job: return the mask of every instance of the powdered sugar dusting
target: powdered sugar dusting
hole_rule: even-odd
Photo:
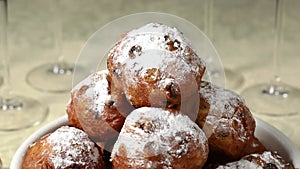
[[[75,87],[73,90],[74,91],[78,90],[82,87],[84,86],[88,86],[88,87],[85,93],[84,97],[89,98],[92,100],[91,104],[92,102],[91,108],[93,111],[94,112],[101,114],[102,111],[103,113],[104,107],[106,102],[111,99],[111,95],[109,93],[109,83],[107,79],[108,74],[108,70],[101,70],[90,75],[85,79],[82,81],[77,85]]]
[[[161,24],[155,23],[150,23],[137,29],[128,32],[110,52],[110,55],[113,56],[113,61],[115,65],[125,65],[126,69],[121,71],[124,73],[124,77],[133,77],[138,75],[143,70],[151,68],[159,68],[160,72],[165,72],[167,68],[171,66],[176,68],[180,68],[186,72],[193,72],[194,74],[198,74],[202,71],[199,69],[204,69],[204,63],[202,59],[196,55],[193,57],[189,56],[192,54],[187,53],[187,48],[193,51],[191,48],[191,44],[183,35],[178,29]],[[132,78],[123,78],[129,81],[127,83],[129,85],[135,85],[139,82]],[[183,64],[177,60],[182,60],[189,64]],[[184,73],[181,74],[182,78],[184,78]]]
[[[92,163],[97,163],[99,157],[99,153],[97,148],[96,148],[94,143],[89,139],[87,134],[80,130],[73,127],[63,126],[51,134],[49,136],[46,141],[52,148],[52,152],[49,157],[55,168],[66,168],[71,165],[76,164],[85,165],[87,162]]]
[[[169,34],[177,39],[181,41],[186,41],[185,37],[183,35],[178,29],[174,27],[170,27],[162,24],[156,23],[149,23],[137,29],[135,29],[129,32],[128,35],[129,36],[135,36],[139,34],[152,34],[161,33],[162,35]]]
[[[226,114],[224,115],[231,118],[235,111],[235,107],[237,107],[240,103],[244,104],[244,100],[237,94],[232,91],[219,87],[211,83],[207,82],[202,82],[200,85],[200,89],[199,91],[202,98],[207,101],[210,105],[210,112],[209,110],[210,115],[216,115],[220,114],[217,112],[221,112]]]
[[[120,147],[125,148],[127,157],[140,159],[146,157],[161,155],[164,155],[164,161],[160,162],[165,166],[171,166],[173,158],[179,158],[183,155],[187,154],[189,150],[196,147],[191,147],[190,142],[200,146],[205,156],[206,150],[207,138],[198,126],[186,116],[181,114],[175,115],[169,112],[159,108],[142,107],[133,111],[127,118],[112,151],[112,159],[116,155],[122,155],[119,149]],[[145,164],[154,167],[150,162]],[[177,145],[180,143],[178,147],[173,147],[175,143]]]
[[[109,95],[109,84],[107,80],[108,70],[104,70],[99,72],[98,71],[95,75],[94,73],[93,79],[95,79],[91,85],[93,85],[93,88],[87,90],[89,91],[86,92],[89,92],[94,95],[92,96],[94,97],[93,100],[94,100],[93,105],[94,112],[102,112],[104,108],[106,102],[111,99],[111,95]]]
[[[261,154],[255,154],[249,155],[257,158],[259,158],[263,161],[267,163],[271,163],[277,167],[279,168],[283,168],[287,165],[285,164],[281,161],[282,159],[282,157],[280,157],[276,154],[278,153],[273,152],[273,153],[270,151],[265,151],[264,153],[260,155]]]
[[[120,46],[125,45],[121,52],[120,56],[117,62],[125,64],[126,68],[122,72],[125,77],[131,77],[142,76],[142,73],[150,69],[154,68],[159,69],[163,76],[168,76],[165,74],[168,74],[167,69],[172,67],[176,70],[180,67],[181,72],[177,70],[178,78],[185,78],[185,74],[192,72],[190,65],[186,63],[180,62],[181,58],[174,52],[171,52],[164,49],[163,43],[158,39],[154,41],[151,41],[150,35],[139,36],[134,38],[134,44],[128,43],[131,39],[124,39],[120,45]],[[141,54],[137,57],[133,58],[127,58],[131,46],[138,45],[142,46]],[[130,85],[134,84],[135,85],[140,82],[132,78],[126,78],[127,83],[125,84]],[[159,47],[155,44],[160,43]],[[182,73],[179,75],[178,73]]]
[[[273,168],[283,169],[284,168],[288,168],[290,167],[286,167],[290,165],[289,163],[285,163],[281,157],[275,152],[267,151],[266,151],[261,154],[251,154],[244,157],[241,160],[229,163],[225,165],[220,166],[216,169],[245,169],[243,168],[254,169]]]
[[[200,91],[199,89],[200,97],[203,99],[210,105],[209,111],[205,121],[207,125],[212,126],[212,130],[216,131],[218,130],[229,131],[232,133],[238,132],[240,137],[236,138],[242,141],[249,139],[249,137],[246,131],[245,127],[241,121],[241,117],[238,116],[243,110],[236,108],[240,106],[245,106],[244,100],[237,94],[231,91],[217,86],[208,82],[202,82],[200,85]],[[233,123],[238,126],[236,128],[232,127]],[[240,131],[234,131],[238,128]]]
[[[258,164],[251,162],[247,160],[242,159],[240,160],[239,161],[226,164],[227,165],[217,167],[217,169],[263,169],[263,167],[258,165]]]

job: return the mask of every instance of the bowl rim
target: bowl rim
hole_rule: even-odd
[[[293,161],[295,168],[300,168],[300,151],[291,140],[280,131],[268,123],[260,119],[255,117],[256,126],[264,126],[262,127],[256,127],[255,134],[259,139],[262,136],[266,136],[267,138],[272,139],[271,143],[266,144],[266,140],[260,139],[267,149],[274,149],[275,146],[277,150],[281,155],[285,157],[289,160]],[[23,158],[29,146],[33,144],[37,140],[48,133],[55,131],[59,127],[64,125],[68,125],[68,119],[67,114],[63,116],[58,118],[54,120],[37,130],[28,137],[19,147],[15,153],[12,160],[10,164],[10,169],[20,169],[22,164]],[[281,147],[276,146],[281,144]]]
[[[67,115],[63,115],[65,116],[60,117],[57,119],[52,121],[34,132],[21,144],[15,153],[12,160],[10,164],[10,169],[21,169],[22,162],[26,152],[25,150],[27,150],[30,145],[31,145],[37,140],[48,133],[51,132],[55,131],[57,128],[63,125],[68,125],[68,119]]]
[[[280,131],[270,124],[261,119],[255,117],[256,125],[257,126],[264,126],[264,128],[260,128],[256,127],[255,134],[267,149],[272,149],[276,148],[276,151],[278,151],[280,155],[286,157],[285,159],[293,162],[294,168],[299,169],[300,167],[300,151],[298,147],[285,135]],[[266,143],[266,140],[261,139],[261,136],[265,136],[271,140],[273,141]],[[276,146],[281,144],[281,147]]]

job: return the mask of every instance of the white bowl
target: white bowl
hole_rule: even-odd
[[[257,126],[255,134],[259,139],[266,147],[267,149],[271,150],[275,150],[287,160],[293,162],[295,168],[300,168],[300,153],[296,146],[284,135],[279,131],[267,123],[261,120],[256,118],[256,122]],[[35,132],[23,142],[16,152],[11,162],[10,169],[20,169],[22,164],[23,158],[27,150],[28,146],[36,141],[44,135],[50,132],[52,132],[58,128],[63,125],[68,125],[68,120],[67,116],[64,116],[52,122],[41,128]]]

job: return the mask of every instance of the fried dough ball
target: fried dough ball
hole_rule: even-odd
[[[247,154],[265,151],[264,147],[254,135],[255,127],[255,121],[250,111],[245,104],[244,100],[240,96],[235,93],[231,91],[217,86],[208,82],[203,81],[200,86],[200,101],[198,117],[197,116],[196,122],[204,131],[208,139],[211,155],[210,153],[210,158],[213,158],[213,160],[221,161],[236,160]]]
[[[67,103],[67,108],[66,110],[68,118],[69,126],[75,127],[79,129],[83,130],[83,129],[80,123],[76,113],[74,109],[74,100],[72,98],[73,98],[73,94],[71,93],[71,100],[70,98],[68,105]]]
[[[240,160],[235,162],[233,162],[223,165],[217,167],[217,169],[247,169],[245,168],[252,169],[294,169],[294,166],[290,163],[286,162],[277,152],[273,151],[266,151],[261,154],[251,154],[244,157]]]
[[[137,108],[146,106],[149,107],[171,107],[178,104],[183,100],[197,92],[202,77],[205,70],[205,63],[194,51],[191,44],[183,35],[180,31],[175,28],[162,24],[154,23],[150,23],[139,28],[133,30],[123,35],[110,52],[108,58],[108,65],[107,65],[113,80],[117,87],[122,89],[130,103]]]
[[[98,142],[108,141],[117,137],[118,134],[122,127],[126,117],[133,109],[133,108],[126,99],[123,93],[119,90],[114,89],[110,82],[111,80],[107,70],[103,70],[92,74],[75,86],[71,93],[71,101],[67,107],[67,111],[70,125],[75,126],[81,128],[94,140]]]
[[[88,136],[88,135],[81,130],[74,127],[62,126],[52,133],[47,134],[30,146],[25,155],[22,165],[22,169],[75,169],[88,169],[92,168],[97,169],[105,169],[104,164],[102,157],[103,155],[101,150],[96,145]]]
[[[180,114],[176,115],[161,108],[142,107],[133,111],[127,118],[122,129],[117,141],[114,146],[111,157],[114,169],[136,169],[151,168],[162,169],[166,168],[181,169],[197,169],[202,167],[206,161],[208,156],[208,145],[207,140],[202,130],[192,121],[187,116]]]

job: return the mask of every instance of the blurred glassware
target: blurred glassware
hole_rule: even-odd
[[[2,161],[0,156],[0,169],[4,169],[2,167]]]
[[[213,27],[214,7],[214,0],[205,0],[205,17],[204,30],[205,34],[209,37],[212,42],[213,42]],[[235,71],[228,68],[224,67],[224,71],[226,80],[226,88],[234,89],[238,89],[240,87],[244,84],[244,79],[243,75],[240,74]],[[221,72],[220,72],[216,70],[211,70],[213,71],[207,71],[207,73],[210,77],[219,78]],[[212,62],[214,61],[210,58],[208,58],[207,57],[206,62]]]
[[[0,75],[0,88],[3,83],[3,79]]]
[[[281,44],[284,13],[285,0],[275,0],[275,11],[274,34],[274,38],[273,61],[273,72],[274,78],[269,82],[254,85],[247,88],[242,92],[242,95],[245,99],[250,109],[251,109],[256,113],[272,116],[288,116],[292,115],[299,114],[300,108],[300,89],[296,88],[282,82],[280,76],[278,59],[279,59],[278,53]]]
[[[62,50],[63,46],[62,30],[61,9],[60,0],[51,0],[52,6],[52,10],[55,24],[54,25],[55,33],[54,31],[55,41],[55,49],[57,60],[55,63],[47,63],[39,66],[30,71],[27,76],[26,79],[29,85],[41,91],[50,92],[58,92],[56,93],[66,92],[70,91],[72,86],[72,80],[74,69],[74,65],[69,63],[65,61],[65,58]]]
[[[7,0],[0,0],[0,55],[2,63],[4,80],[3,85],[0,92],[0,131],[10,131],[22,129],[36,125],[43,121],[46,117],[48,113],[48,107],[44,104],[36,100],[26,96],[22,95],[17,95],[13,94],[13,90],[11,89],[10,74],[10,60],[9,55],[7,51],[7,23],[8,19],[7,6]]]

